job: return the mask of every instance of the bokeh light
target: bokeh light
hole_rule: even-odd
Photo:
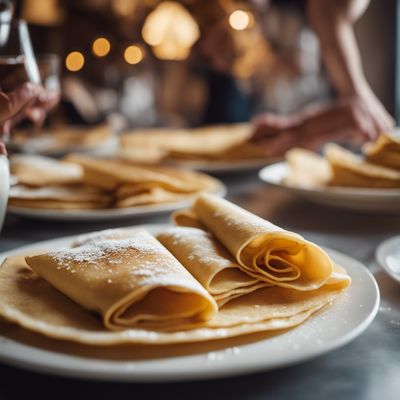
[[[74,72],[78,71],[82,69],[85,63],[85,59],[82,53],[77,51],[72,51],[74,52],[69,53],[66,58],[65,61],[65,65],[68,70]]]
[[[127,63],[133,65],[137,64],[141,62],[144,56],[143,50],[138,46],[134,45],[130,45],[125,49],[124,54],[124,58]]]
[[[241,10],[236,10],[230,14],[229,19],[229,23],[232,28],[236,30],[243,30],[249,27],[251,21],[251,17],[249,13],[245,11]]]
[[[92,50],[94,54],[98,57],[103,57],[107,55],[110,51],[111,47],[110,41],[107,39],[103,37],[99,37],[93,42],[92,46]]]
[[[142,31],[142,36],[146,43],[152,46],[154,53],[158,58],[168,60],[182,60],[187,58],[194,43],[196,42],[200,35],[199,27],[190,13],[180,3],[169,1],[164,1],[159,4],[146,18]]]

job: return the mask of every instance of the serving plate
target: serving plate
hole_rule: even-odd
[[[77,210],[37,209],[39,208],[28,208],[9,206],[7,210],[10,214],[22,217],[32,218],[44,220],[71,221],[108,221],[132,218],[137,218],[157,215],[166,213],[189,207],[193,201],[193,197],[189,197],[183,201],[148,205],[132,207],[120,208]],[[213,193],[224,198],[227,192],[227,188],[220,180],[218,186]]]
[[[400,283],[400,236],[396,236],[382,242],[377,248],[375,253],[377,261],[388,274],[394,279]]]
[[[97,380],[142,382],[180,381],[198,379],[212,379],[233,376],[274,369],[306,361],[340,347],[359,336],[369,325],[376,315],[379,304],[379,290],[374,278],[367,268],[353,258],[333,250],[326,249],[333,260],[344,267],[352,278],[352,284],[333,304],[320,311],[298,327],[279,333],[258,334],[200,344],[187,344],[164,346],[137,346],[91,347],[49,339],[8,324],[0,324],[0,360],[5,363],[27,369],[58,375]],[[78,236],[70,236],[25,246],[0,254],[0,263],[7,256],[69,245]],[[166,227],[161,225],[144,225],[143,227],[153,233]]]
[[[288,185],[284,183],[284,179],[290,174],[290,168],[287,162],[279,162],[266,167],[259,171],[259,178],[263,181],[273,186],[278,187],[300,197],[315,203],[355,211],[374,213],[400,213],[400,189],[386,189],[335,187],[307,188]]]

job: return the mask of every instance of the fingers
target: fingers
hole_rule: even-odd
[[[0,123],[8,119],[12,118],[16,115],[23,109],[33,103],[36,99],[39,93],[39,87],[28,82],[18,87],[16,90],[7,94],[0,92]]]
[[[7,156],[7,150],[5,145],[1,140],[0,143],[0,155],[4,155]]]

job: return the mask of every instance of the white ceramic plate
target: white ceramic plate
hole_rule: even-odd
[[[376,258],[378,262],[391,277],[399,282],[400,282],[400,236],[396,236],[386,240],[379,245],[376,250]]]
[[[192,202],[193,198],[188,198],[187,200],[171,203],[148,205],[124,208],[88,210],[66,210],[44,209],[26,208],[9,206],[7,211],[11,214],[22,217],[35,218],[43,220],[72,221],[109,221],[113,220],[151,216],[162,214],[185,208],[190,206]],[[226,186],[221,182],[219,182],[219,187],[214,193],[219,196],[224,197],[227,192]]]
[[[321,355],[344,345],[354,339],[366,329],[375,317],[379,304],[379,292],[378,287],[372,275],[361,263],[339,252],[328,250],[329,255],[347,270],[352,279],[352,285],[332,305],[324,309],[298,327],[275,336],[255,341],[248,340],[243,344],[243,338],[236,338],[227,345],[220,342],[218,348],[201,350],[195,354],[176,355],[161,357],[161,350],[156,350],[158,356],[148,359],[135,360],[119,359],[110,359],[100,354],[90,357],[81,353],[78,355],[65,351],[67,344],[62,345],[63,352],[57,351],[50,346],[37,346],[6,336],[0,329],[0,360],[8,364],[47,373],[87,379],[140,382],[179,381],[193,379],[212,379],[274,369],[295,364]],[[33,244],[0,254],[0,263],[3,258],[13,254],[48,248],[55,248],[68,245],[76,236]],[[163,226],[157,225],[142,226],[153,233]],[[196,345],[190,343],[189,348],[193,350]]]
[[[173,161],[169,162],[169,164],[177,167],[186,168],[193,170],[200,171],[207,173],[214,174],[242,172],[257,170],[278,160],[276,158],[272,159],[263,158],[265,159],[246,160],[230,161],[214,161],[210,160],[204,161],[191,161],[187,160],[183,161]]]
[[[313,202],[320,204],[356,211],[375,213],[400,213],[400,189],[378,189],[334,187],[330,188],[302,188],[287,185],[283,183],[283,179],[289,175],[289,166],[287,162],[280,162],[263,168],[259,173],[260,179],[269,184],[286,190],[298,196]]]

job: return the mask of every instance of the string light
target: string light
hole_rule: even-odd
[[[230,14],[229,19],[229,23],[232,28],[236,30],[243,30],[249,27],[250,24],[252,19],[250,13],[242,10],[235,10]]]
[[[74,52],[69,53],[66,58],[65,61],[66,68],[70,71],[74,72],[78,71],[82,69],[85,63],[85,59],[82,53],[77,51],[72,51]]]
[[[141,62],[144,56],[142,49],[138,46],[134,45],[130,45],[125,49],[124,54],[124,58],[127,63],[133,65],[137,64]]]
[[[92,50],[94,54],[98,57],[103,57],[107,55],[110,51],[111,47],[109,40],[103,37],[100,37],[95,40],[92,45]]]

